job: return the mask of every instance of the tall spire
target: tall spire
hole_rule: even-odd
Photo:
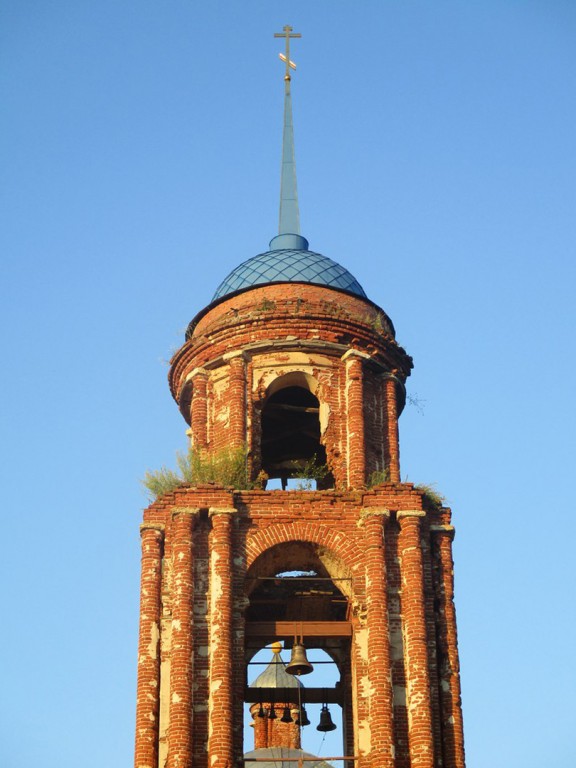
[[[290,58],[290,38],[301,38],[301,33],[293,33],[291,26],[285,25],[282,33],[274,33],[274,38],[285,38],[285,54],[279,54],[280,58],[285,64],[285,98],[280,197],[279,226],[279,235],[270,244],[273,249],[285,248],[308,249],[308,242],[300,236],[299,208],[298,204],[296,174],[291,94],[291,69],[296,70],[296,65]]]

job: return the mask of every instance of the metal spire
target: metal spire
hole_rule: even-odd
[[[293,33],[291,26],[285,25],[282,33],[274,33],[274,38],[285,38],[285,54],[279,53],[280,58],[285,64],[285,98],[280,198],[279,225],[279,236],[270,243],[271,248],[293,248],[307,250],[308,242],[300,236],[299,209],[298,205],[294,143],[291,95],[290,87],[291,79],[290,69],[296,70],[296,64],[290,60],[290,38],[301,38],[301,33]],[[283,237],[288,235],[292,237]]]

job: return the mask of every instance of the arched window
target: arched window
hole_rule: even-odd
[[[326,451],[321,442],[321,433],[319,413],[320,409],[319,400],[310,388],[310,378],[304,374],[294,373],[278,378],[271,386],[262,411],[261,430],[261,449],[262,467],[269,478],[281,478],[283,488],[289,478],[300,478],[315,481],[318,488],[328,488],[333,486],[333,479],[326,466]]]

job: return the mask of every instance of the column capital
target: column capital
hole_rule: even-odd
[[[198,375],[207,375],[207,371],[203,368],[201,367],[197,367],[187,374],[185,380],[186,382],[191,381]]]
[[[192,516],[196,515],[200,512],[200,508],[192,507],[174,507],[171,511],[171,515],[172,519],[173,519],[181,515],[188,515]]]
[[[390,517],[390,510],[386,508],[372,507],[365,507],[360,510],[360,517],[362,521],[368,518],[373,517],[378,517],[382,518],[386,522]]]
[[[165,529],[165,523],[149,522],[143,522],[140,526],[140,533],[142,534],[148,530],[153,530],[162,534],[163,536]]]
[[[230,361],[238,358],[246,362],[247,356],[243,350],[236,350],[229,352],[225,353],[221,356],[223,361]]]
[[[453,541],[455,534],[455,530],[454,526],[446,524],[434,524],[430,526],[430,530],[432,533],[441,534],[447,535]]]
[[[351,359],[369,360],[372,359],[370,355],[360,350],[355,349],[351,348],[344,353],[341,358],[342,361],[348,361]]]
[[[229,515],[231,516],[237,513],[237,510],[234,508],[230,508],[210,507],[208,511],[210,517],[221,515]]]
[[[398,520],[402,520],[404,518],[410,518],[412,517],[417,518],[421,518],[426,516],[426,512],[423,510],[398,510],[396,516]]]

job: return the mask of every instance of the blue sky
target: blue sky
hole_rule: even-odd
[[[576,762],[573,729],[575,604],[573,495],[576,370],[574,360],[575,213],[576,4],[554,0],[263,1],[99,0],[4,0],[0,7],[0,249],[2,256],[2,442],[4,630],[0,642],[4,664],[0,697],[0,758],[5,768],[123,767],[132,761],[139,578],[139,523],[146,500],[138,483],[146,469],[174,463],[174,452],[185,447],[184,424],[168,392],[166,362],[182,342],[184,328],[234,265],[265,249],[277,226],[283,84],[275,33],[288,23],[304,36],[291,49],[299,67],[292,84],[302,230],[312,248],[344,264],[393,319],[399,340],[416,361],[408,390],[424,407],[408,407],[401,419],[402,476],[414,482],[434,482],[454,508],[456,584],[468,768],[563,768]]]

